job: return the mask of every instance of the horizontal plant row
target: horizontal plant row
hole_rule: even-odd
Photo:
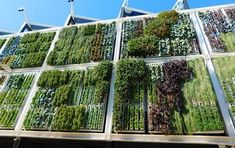
[[[34,74],[14,74],[16,75],[11,75],[5,86],[2,89],[0,93],[0,112],[1,118],[0,123],[0,127],[5,128],[13,128],[15,123],[16,118],[19,112],[23,105],[24,100],[25,100],[27,95],[28,95],[34,76]]]
[[[199,16],[202,22],[205,33],[210,43],[213,52],[225,52],[234,51],[235,47],[234,41],[235,37],[235,28],[234,13],[234,9],[227,9],[223,10],[221,9],[219,10],[207,11],[203,12],[199,12]],[[225,11],[225,13],[222,12]],[[227,15],[227,16],[225,15],[226,13]]]
[[[47,63],[50,65],[63,65],[70,64],[87,63],[92,61],[96,62],[106,60],[112,60],[113,58],[114,46],[116,34],[116,25],[115,22],[108,24],[99,24],[76,27],[76,26],[65,28],[60,32],[59,40],[56,43],[55,48],[50,54]]]
[[[50,32],[52,33],[38,33],[26,34],[22,37],[16,36],[18,37],[12,37],[8,42],[6,46],[3,50],[1,54],[1,63],[9,65],[12,68],[20,68],[37,67],[42,66],[43,63],[46,57],[47,52],[49,49],[51,45],[51,43],[54,38],[55,32]]]
[[[156,56],[160,57],[165,56],[181,56],[190,54],[199,53],[200,49],[197,38],[195,29],[189,15],[187,14],[180,14],[175,11],[170,11],[168,12],[163,12],[159,14],[156,18],[146,18],[141,20],[137,20],[125,21],[123,24],[122,32],[121,53],[121,57],[129,57],[127,56],[135,57],[139,57]]]
[[[217,131],[218,133],[224,129],[221,116],[216,104],[216,98],[204,63],[202,59],[197,59],[188,61],[182,60],[176,60],[160,64],[146,64],[143,60],[127,58],[119,61],[117,65],[115,84],[115,92],[113,124],[113,132],[145,132],[167,134],[181,134],[208,133]],[[143,112],[147,109],[147,114]],[[144,128],[148,125],[148,129]]]
[[[87,71],[75,70],[64,70],[66,71],[52,70],[43,72],[39,79],[37,83],[38,87],[39,87],[35,95],[31,104],[31,108],[26,117],[24,124],[24,129],[29,130],[42,130],[65,131],[72,131],[91,130],[102,131],[103,127],[106,104],[112,71],[112,63],[105,61],[102,62],[92,69],[88,69]]]

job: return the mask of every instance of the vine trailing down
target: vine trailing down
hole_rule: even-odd
[[[103,127],[105,112],[106,101],[108,93],[112,71],[113,64],[107,61],[103,61],[93,68],[85,71],[75,70],[66,70],[62,71],[56,70],[45,71],[40,77],[38,83],[39,88],[35,96],[34,96],[30,111],[28,113],[26,118],[24,122],[24,129],[29,130],[42,130],[65,131],[75,131],[86,130],[84,131],[94,130],[101,131]]]
[[[141,59],[126,58],[119,61],[117,65],[115,84],[114,112],[113,121],[113,132],[142,132],[172,134],[181,134],[208,133],[212,131],[218,132],[223,131],[223,125],[219,111],[216,105],[216,98],[206,69],[202,59],[196,59],[188,61],[184,60],[175,60],[160,64],[147,64]],[[148,120],[145,120],[146,116],[144,107],[146,108]],[[148,125],[148,129],[144,128]],[[145,102],[149,102],[146,105]]]

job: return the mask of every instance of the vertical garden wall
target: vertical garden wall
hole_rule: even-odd
[[[197,138],[204,136],[227,136],[228,124],[223,112],[227,109],[221,108],[221,98],[218,94],[221,86],[224,92],[230,115],[229,119],[234,119],[235,114],[234,59],[234,52],[235,8],[213,8],[209,10],[169,11],[160,13],[156,16],[151,15],[107,21],[70,26],[31,33],[25,33],[13,36],[8,40],[0,39],[0,47],[2,47],[0,58],[0,66],[10,66],[11,71],[0,70],[0,128],[11,131],[16,131],[24,136],[33,135],[49,137],[76,138],[90,138],[96,140],[109,140],[113,138],[125,139],[128,134],[134,134],[133,139],[138,136],[142,138],[163,137],[169,141],[176,137],[180,139],[189,137],[177,135],[192,135]],[[229,52],[229,54],[221,54],[221,52]]]

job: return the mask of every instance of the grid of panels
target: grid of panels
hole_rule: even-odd
[[[91,137],[95,139],[107,139],[107,135],[111,135],[108,138],[115,140],[120,139],[119,135],[125,137],[125,133],[137,133],[134,141],[141,137],[141,133],[152,133],[152,138],[162,133],[161,126],[154,123],[154,119],[146,118],[152,115],[151,111],[157,98],[153,88],[157,86],[152,82],[147,84],[147,88],[141,81],[131,84],[127,90],[132,91],[131,96],[127,96],[125,106],[120,114],[125,114],[125,120],[118,121],[123,123],[121,130],[116,130],[114,126],[115,114],[115,104],[119,103],[116,98],[116,80],[118,77],[118,68],[116,64],[120,62],[118,57],[124,58],[125,52],[129,39],[134,38],[133,34],[141,34],[141,30],[153,19],[153,16],[129,18],[113,23],[108,21],[100,24],[92,23],[89,25],[82,25],[56,29],[56,34],[53,40],[51,46],[47,46],[47,53],[41,63],[42,67],[22,69],[15,68],[12,73],[21,73],[36,72],[30,93],[23,99],[25,103],[22,113],[18,115],[14,131],[9,131],[9,135],[17,131],[21,131],[20,136],[35,136],[40,134],[49,137],[59,136],[69,127],[69,131],[81,131],[78,133],[63,133],[67,137],[81,139]],[[172,54],[173,58],[165,54],[154,54],[144,59],[151,68],[160,69],[168,63],[185,59],[197,76],[199,71],[204,71],[201,77],[195,76],[196,82],[186,82],[183,92],[187,102],[185,107],[189,109],[189,113],[182,115],[176,110],[172,115],[170,120],[176,120],[173,123],[174,134],[214,134],[219,135],[225,131],[230,136],[234,136],[234,127],[232,122],[227,122],[224,124],[222,120],[233,120],[233,102],[229,101],[229,105],[223,102],[223,92],[219,94],[216,85],[225,90],[225,97],[229,100],[228,94],[233,95],[233,76],[220,76],[220,66],[216,56],[226,56],[234,53],[224,54],[212,52],[213,41],[210,37],[209,27],[205,28],[207,22],[210,22],[210,17],[215,17],[216,23],[224,22],[225,28],[218,26],[223,29],[216,32],[216,37],[222,40],[220,52],[228,51],[233,48],[233,44],[229,43],[233,37],[229,32],[234,32],[234,20],[230,20],[234,14],[234,6],[233,8],[217,9],[207,12],[203,10],[199,12],[191,10],[180,15],[182,18],[186,18],[186,22],[179,22],[178,25],[191,26],[192,37],[186,38],[179,38],[180,42],[184,42],[186,45],[174,45],[174,40],[170,38],[170,46],[182,48],[192,45],[189,52],[184,50],[183,54]],[[56,92],[60,95],[62,91],[67,89],[68,83],[51,87],[39,86],[39,82],[43,74],[49,71],[56,71],[60,73],[68,73],[75,71],[83,73],[89,77],[94,77],[94,74],[87,74],[100,64],[104,60],[112,60],[116,68],[112,71],[112,76],[108,81],[108,88],[103,98],[109,98],[102,104],[98,104],[98,110],[96,110],[97,105],[88,103],[84,110],[80,108],[79,104],[85,104],[81,99],[88,98],[88,102],[92,102],[92,98],[95,98],[96,93],[102,93],[96,90],[96,85],[92,84],[88,84],[88,91],[86,88],[87,81],[94,81],[89,78],[84,78],[76,88],[74,103],[62,103],[62,107],[56,106],[52,112],[44,108],[38,112],[32,109],[37,108],[39,104],[48,105],[47,103],[43,103],[55,98]],[[75,128],[75,130],[70,129],[71,125],[58,125],[61,127],[55,130],[44,121],[53,121],[60,118],[56,116],[61,112],[69,112],[63,116],[76,117],[73,112],[82,113],[77,115],[80,116],[85,112],[86,114],[89,109],[94,110],[89,112],[91,122],[87,128]],[[160,38],[159,48],[163,51],[168,49],[162,49],[169,41]],[[221,83],[214,80],[214,76],[212,70],[215,68]],[[31,112],[35,112],[34,120],[31,122],[27,120]],[[6,80],[2,88],[3,90],[7,86],[10,81]],[[94,123],[96,119],[102,122],[103,125]],[[83,41],[79,36],[87,36],[87,39]],[[206,82],[207,86],[200,85],[200,82]],[[195,96],[190,96],[192,91],[196,91]],[[225,89],[224,81],[229,81]],[[194,89],[196,84],[199,90],[189,90]],[[82,57],[73,57],[76,53]],[[216,57],[212,59],[214,67],[209,56]],[[230,56],[230,59],[222,59],[225,61],[233,60]],[[41,129],[37,129],[35,125],[40,125]],[[54,132],[37,131],[36,130],[46,130]],[[89,134],[83,133],[84,130],[90,132]],[[6,72],[2,72],[2,76],[7,75]],[[51,116],[57,119],[47,119]],[[162,75],[153,74],[152,77]],[[195,123],[193,127],[188,123]],[[74,124],[80,122],[79,118]],[[62,61],[59,56],[64,56]],[[68,105],[68,107],[63,108],[63,105]],[[231,110],[225,110],[229,106]],[[188,140],[193,137],[187,136]],[[224,139],[225,142],[231,139]],[[99,110],[103,110],[101,115]],[[44,114],[49,116],[44,118]],[[175,135],[175,139],[180,138]],[[196,141],[198,136],[194,136]],[[211,137],[207,137],[209,142]],[[183,55],[191,54],[185,57]],[[153,69],[152,73],[157,71]],[[226,27],[230,27],[227,31]],[[203,35],[203,39],[199,38]],[[9,44],[9,39],[6,44]],[[213,124],[210,123],[213,119]],[[214,48],[217,52],[217,48]],[[44,98],[50,98],[49,100]]]

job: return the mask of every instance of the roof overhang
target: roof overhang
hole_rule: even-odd
[[[68,16],[64,25],[65,26],[73,25],[76,24],[80,24],[94,22],[99,21],[99,19],[93,18],[82,16],[76,16],[68,15]]]
[[[144,15],[148,14],[152,14],[152,12],[150,12],[134,8],[132,8],[127,6],[123,6],[123,8],[122,6],[119,14],[119,18],[130,17]]]
[[[19,33],[21,33],[27,31],[34,31],[46,29],[56,27],[54,26],[47,25],[43,24],[35,23],[30,23],[24,22],[19,31]]]

